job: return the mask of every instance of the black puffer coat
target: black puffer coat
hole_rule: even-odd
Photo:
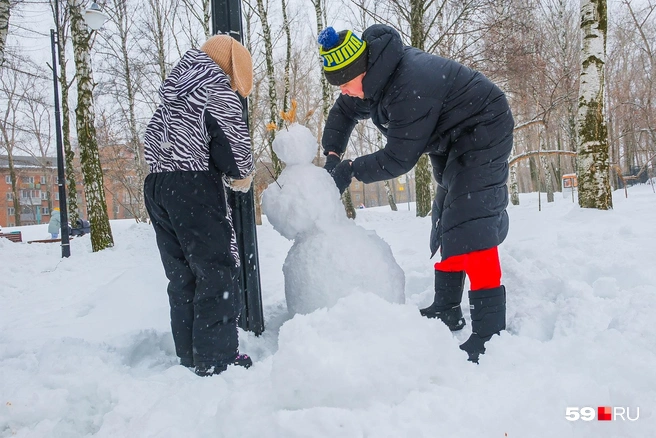
[[[399,33],[386,25],[373,25],[361,35],[368,45],[368,66],[363,81],[364,100],[342,94],[331,109],[322,138],[324,153],[334,151],[340,154],[345,151],[350,135],[357,121],[369,117],[387,138],[385,149],[353,160],[354,177],[366,183],[394,178],[411,170],[422,154],[429,154],[438,186],[436,198],[433,204],[433,231],[431,237],[431,248],[433,255],[441,245],[442,258],[497,246],[505,239],[508,229],[507,203],[508,158],[512,148],[513,119],[504,93],[483,75],[456,62],[403,45]]]

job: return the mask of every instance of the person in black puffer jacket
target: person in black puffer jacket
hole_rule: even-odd
[[[469,360],[478,363],[479,355],[485,352],[485,342],[505,328],[506,301],[497,247],[507,236],[509,221],[506,209],[508,202],[508,159],[512,149],[514,121],[505,94],[482,74],[454,61],[404,45],[397,31],[388,26],[377,24],[366,29],[360,38],[350,30],[339,32],[330,27],[321,32],[318,39],[325,77],[333,85],[339,86],[342,92],[331,109],[323,133],[322,144],[326,161],[325,168],[331,173],[341,193],[349,186],[353,177],[365,183],[395,178],[411,170],[423,154],[428,154],[438,186],[432,209],[431,257],[440,249],[441,261],[435,264],[435,297],[432,305],[420,311],[423,316],[440,318],[452,331],[463,329],[465,323],[460,306],[466,273],[471,283],[469,294],[473,335],[460,347],[468,353]],[[342,160],[351,133],[358,121],[369,117],[386,138],[387,144],[383,149],[352,160]]]
[[[181,364],[193,369],[200,376],[218,374],[231,365],[249,366],[253,363],[247,355],[239,354],[237,325],[241,307],[238,292],[238,278],[239,254],[225,188],[246,192],[250,189],[254,167],[249,132],[243,116],[243,108],[236,91],[245,98],[252,90],[252,59],[247,49],[228,35],[214,35],[198,49],[187,51],[160,87],[161,102],[146,128],[144,143],[144,154],[151,173],[145,178],[144,189],[145,203],[153,225],[162,262],[169,282],[168,289],[171,323],[175,348]]]

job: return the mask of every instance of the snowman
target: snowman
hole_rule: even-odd
[[[405,280],[404,273],[395,260],[388,244],[373,231],[365,230],[346,217],[338,189],[328,172],[312,163],[318,144],[309,129],[296,122],[277,133],[273,148],[278,157],[286,166],[277,181],[269,185],[262,195],[262,208],[272,226],[283,236],[294,242],[283,264],[283,269],[287,307],[291,314],[308,314],[318,309],[332,307],[340,298],[356,293],[372,293],[390,302],[402,304],[405,300],[404,291]]]

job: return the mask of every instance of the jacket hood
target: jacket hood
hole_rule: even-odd
[[[230,87],[229,78],[213,60],[205,53],[197,49],[188,50],[160,86],[159,93],[163,103],[168,104],[183,99],[208,83],[214,83],[221,82]]]
[[[365,30],[362,36],[368,45],[368,64],[365,75],[363,79],[363,88],[365,99],[379,100],[382,93],[401,60],[404,52],[404,47],[399,33],[394,29],[388,26],[380,24],[376,24],[371,26]]]

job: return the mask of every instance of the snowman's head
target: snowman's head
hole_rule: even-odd
[[[306,127],[297,123],[293,123],[288,127],[283,129],[277,133],[273,145],[273,149],[279,159],[288,165],[286,166],[303,164],[310,165],[317,152],[318,148],[316,139],[310,130]]]
[[[288,130],[284,129],[277,134],[273,147],[278,157],[287,164],[276,183],[272,183],[263,193],[262,208],[269,221],[278,232],[288,239],[295,239],[318,228],[324,224],[342,220],[346,220],[340,198],[339,192],[331,176],[322,168],[311,163],[318,148],[316,140],[308,128],[293,123]]]

